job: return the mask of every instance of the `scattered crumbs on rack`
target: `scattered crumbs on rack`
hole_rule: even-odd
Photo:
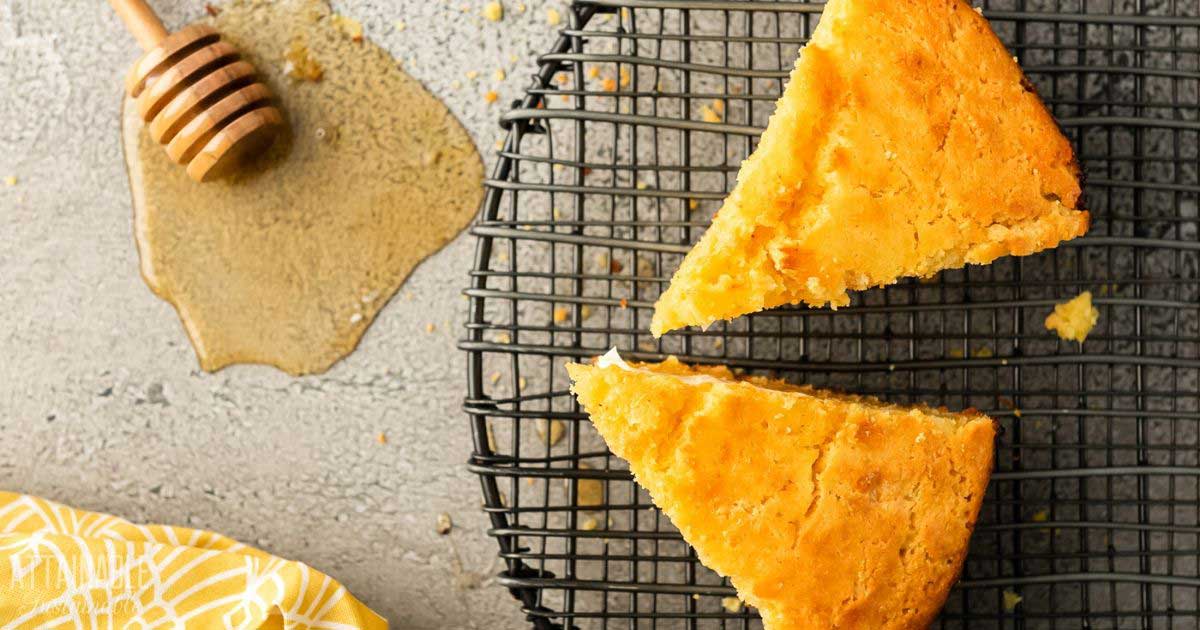
[[[553,322],[560,323],[566,321],[568,314],[568,310],[564,307],[558,307],[553,310]]]
[[[569,75],[565,72],[561,72],[555,75],[555,81],[561,85],[565,85],[569,80]]]
[[[725,108],[724,100],[718,99],[714,99],[711,107],[715,112],[719,113],[723,113]]]
[[[456,79],[451,82],[451,84],[452,88],[456,89],[460,89],[462,87],[462,83],[460,80]]]
[[[628,7],[622,7],[620,10],[620,14],[622,19],[628,19],[632,16]]]
[[[19,182],[18,177],[14,175],[10,175],[3,178],[5,186],[10,187],[15,187]]]
[[[583,531],[592,531],[597,529],[598,524],[595,518],[587,517],[580,525],[580,529]]]
[[[376,437],[376,442],[382,445],[387,444],[388,440],[385,432],[380,432]]]
[[[731,613],[737,613],[741,611],[742,607],[742,603],[738,597],[726,597],[721,600],[722,607],[727,611]]]
[[[694,199],[689,199],[687,203],[689,210],[695,210],[699,207],[699,202]]]
[[[599,76],[600,70],[598,66],[590,66],[587,71],[586,74],[589,79],[594,79]]]
[[[581,318],[585,320],[589,319],[593,312],[593,309],[587,305],[583,305],[581,308]]]
[[[621,87],[628,87],[631,83],[631,74],[628,68],[620,67],[619,72],[619,77],[620,79],[619,83]]]
[[[706,105],[702,107],[701,114],[703,121],[709,123],[718,123],[722,121],[722,118],[720,114],[712,108]]]
[[[692,599],[697,601],[700,599],[700,595],[697,593],[693,593],[691,596]]]
[[[592,508],[604,504],[604,483],[598,479],[581,479],[576,481],[576,498],[579,504],[587,508]],[[592,466],[586,462],[580,462],[580,470],[593,470]],[[571,480],[564,480],[569,484]]]
[[[524,391],[527,385],[527,381],[525,377],[520,377],[518,381],[518,391]]]
[[[483,97],[486,103],[491,104],[495,103],[498,98],[498,94],[493,90],[488,90]]]
[[[648,188],[648,184],[640,180],[636,182],[636,188],[639,190],[645,190]]]
[[[1056,304],[1052,313],[1047,316],[1044,322],[1045,329],[1056,332],[1060,339],[1067,341],[1072,340],[1082,344],[1098,322],[1099,312],[1092,303],[1092,294],[1088,291],[1084,291],[1077,296],[1067,302]]]
[[[470,70],[465,73],[466,78],[470,80],[474,80],[478,78],[479,72],[475,70]]]
[[[359,43],[363,42],[363,28],[361,22],[352,18],[335,13],[331,16],[331,20],[335,27],[354,42]]]
[[[562,20],[561,15],[558,10],[549,7],[546,11],[546,20],[549,25],[554,26],[558,26]]]
[[[628,300],[625,298],[621,298],[619,302],[620,309],[624,309],[628,308]]]
[[[1006,612],[1013,612],[1023,599],[1019,594],[1009,589],[1005,589],[1002,594],[1003,600],[1003,607]]]
[[[525,3],[519,1],[516,5],[516,10],[519,14],[523,14],[527,11],[527,7]]]
[[[545,443],[549,446],[554,446],[561,440],[565,431],[565,426],[563,422],[559,420],[538,419],[535,426],[537,432],[543,443]]]
[[[1049,512],[1047,509],[1043,509],[1032,515],[1031,520],[1034,522],[1046,522],[1049,518]]]
[[[497,151],[502,150],[504,145],[503,140],[502,140],[497,139],[495,143],[495,148]]]
[[[531,486],[535,485],[535,479],[532,477],[526,477],[525,482],[526,480],[526,485]]]
[[[955,359],[960,359],[964,358],[964,351],[960,348],[956,347],[948,349],[948,356]]]
[[[394,30],[400,32],[404,31],[407,27],[406,23],[402,20],[398,20],[393,23]]]
[[[602,80],[601,84],[601,88],[603,91],[612,92],[616,91],[617,85],[616,80],[610,77],[607,77]]]
[[[450,515],[444,512],[439,514],[438,515],[436,521],[436,532],[440,535],[444,536],[450,533],[453,525]]]
[[[989,346],[983,346],[972,352],[972,356],[976,358],[990,358],[994,356],[994,352]]]
[[[435,324],[431,322],[432,323],[427,323],[425,327],[425,331],[428,333],[433,333],[436,329],[436,328]]]
[[[493,76],[496,81],[504,81],[506,78],[506,73],[504,69],[495,69]]]
[[[489,379],[490,383],[494,384],[498,382],[501,377],[501,373],[498,371],[494,371],[489,375]]]
[[[509,57],[509,62],[513,64],[515,64],[519,61],[519,57],[515,54],[511,54]]]
[[[505,251],[500,251],[497,255],[497,260],[500,262],[507,262],[509,259],[508,253]]]
[[[552,211],[552,215],[555,220],[561,220],[562,216],[562,215],[561,211],[557,208],[553,208]]]
[[[493,1],[486,4],[483,9],[483,17],[488,20],[494,22],[498,22],[502,20],[504,15],[504,10],[502,4],[497,1]]]
[[[552,166],[552,170],[556,172],[560,172],[564,169],[564,165],[560,163],[557,163]]]

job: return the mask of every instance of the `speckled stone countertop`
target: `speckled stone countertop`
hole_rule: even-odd
[[[0,0],[0,177],[16,176],[16,185],[0,189],[0,487],[134,519],[213,529],[332,574],[397,628],[527,628],[506,590],[486,586],[498,569],[495,541],[486,536],[477,479],[465,469],[471,441],[460,405],[465,383],[464,358],[454,348],[465,313],[464,287],[474,242],[463,235],[419,267],[367,333],[359,350],[324,375],[294,379],[269,367],[237,366],[212,375],[201,371],[173,309],[150,293],[140,277],[131,229],[130,201],[119,141],[118,116],[124,72],[139,52],[106,4],[88,1]],[[545,9],[565,10],[565,3],[528,0],[525,13],[509,1],[504,21],[493,23],[481,18],[482,0],[335,1],[335,10],[362,20],[368,37],[388,49],[464,122],[488,163],[501,132],[496,121],[503,105],[519,95],[534,67],[534,57],[555,39]],[[204,5],[194,0],[160,0],[152,2],[172,29],[200,16]],[[450,513],[455,526],[447,537],[435,533],[437,514]],[[493,88],[500,99],[490,106],[482,95]]]

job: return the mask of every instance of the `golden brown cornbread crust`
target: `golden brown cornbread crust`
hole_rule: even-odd
[[[766,630],[925,628],[937,614],[958,574],[990,474],[995,423],[982,414],[899,408],[865,398],[832,395],[765,379],[735,381],[724,368],[692,370],[673,360],[632,370],[574,364],[567,366],[576,396],[613,452],[628,461],[634,476],[695,549],[703,564],[730,578],[743,600],[760,610]],[[702,373],[714,377],[690,383],[686,377]]]
[[[1005,255],[1028,255],[1086,233],[1089,215],[1080,208],[1079,171],[1070,145],[984,18],[960,0],[830,0],[810,42],[803,50],[756,150],[741,166],[738,182],[703,238],[689,253],[656,306],[651,329],[656,336],[683,326],[702,325],[783,304],[845,305],[848,290],[889,284],[904,276],[926,276],[969,263],[983,264]]]

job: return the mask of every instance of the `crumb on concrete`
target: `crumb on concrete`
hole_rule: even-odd
[[[14,187],[18,184],[18,180],[17,176],[13,175],[8,176],[4,177],[4,184],[8,187]]]
[[[549,7],[546,11],[546,19],[548,24],[552,26],[558,26],[562,20],[561,15],[558,10]]]
[[[493,90],[488,90],[484,95],[484,99],[486,103],[491,104],[495,103],[498,98],[498,94]]]
[[[387,444],[388,440],[385,432],[380,432],[376,438],[377,443],[381,444]]]
[[[506,78],[506,74],[505,70],[501,69],[496,69],[493,76],[496,81],[504,81]]]
[[[479,77],[479,72],[475,70],[470,70],[465,73],[466,78],[470,80],[474,80]]]
[[[436,328],[435,324],[431,323],[427,323],[425,327],[425,331],[428,333],[433,333],[436,329]]]
[[[550,420],[544,419],[538,419],[535,425],[538,434],[542,442],[550,446],[555,446],[562,438],[565,431],[565,426],[562,421],[554,419]]]
[[[502,20],[504,16],[504,12],[503,5],[499,2],[494,1],[486,4],[483,10],[483,17],[488,20],[494,22],[498,22]]]
[[[436,521],[436,532],[440,535],[445,535],[449,534],[453,526],[451,518],[448,513],[443,512],[438,515]]]
[[[404,31],[407,27],[406,23],[402,20],[398,20],[393,23],[394,29],[399,32]]]

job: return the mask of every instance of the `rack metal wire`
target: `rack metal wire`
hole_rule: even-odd
[[[617,347],[634,359],[653,360],[672,355],[890,399],[985,410],[1002,423],[996,468],[963,574],[937,624],[943,628],[1197,628],[1200,611],[1200,221],[1200,0],[985,0],[982,9],[1074,142],[1088,181],[1084,195],[1095,220],[1089,236],[1036,256],[1006,259],[858,294],[848,309],[783,308],[654,341],[647,331],[652,304],[686,251],[704,230],[765,123],[792,62],[819,18],[822,4],[723,0],[579,0],[567,12],[568,21],[523,98],[501,120],[509,129],[474,232],[479,242],[467,294],[468,415],[475,442],[469,465],[481,481],[484,505],[506,569],[499,575],[535,628],[761,628],[753,611],[722,606],[734,590],[704,566],[606,448],[570,396],[563,364]],[[1058,341],[1041,323],[1054,303],[1091,289],[1101,313],[1099,325],[1083,345]]]

